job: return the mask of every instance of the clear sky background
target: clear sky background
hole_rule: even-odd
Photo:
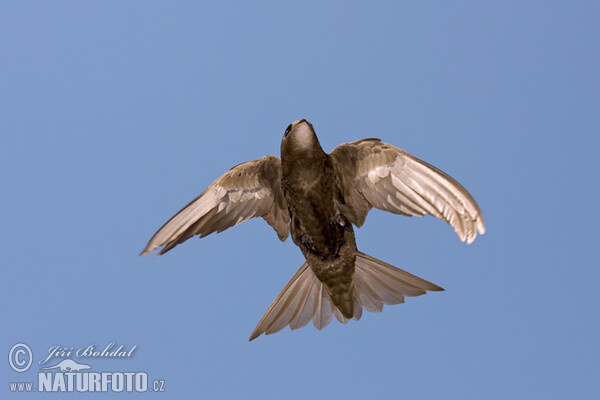
[[[52,345],[80,347],[88,344],[138,346],[132,359],[88,361],[98,371],[147,371],[151,379],[165,379],[167,392],[122,397],[233,399],[415,399],[600,398],[598,225],[600,96],[600,4],[594,1],[403,2],[33,2],[1,1],[0,6],[0,205],[2,257],[0,272],[1,354],[20,341],[31,346],[36,363]],[[288,123],[302,117],[312,122],[326,152],[343,142],[377,136],[447,171],[473,193],[484,214],[488,232],[469,246],[461,242],[448,225],[432,217],[408,218],[374,210],[356,236],[359,249],[442,286],[446,291],[418,297],[342,325],[336,321],[320,332],[311,325],[296,331],[285,330],[249,343],[247,339],[267,307],[304,261],[291,239],[282,244],[264,220],[255,219],[204,240],[191,239],[163,257],[137,256],[156,229],[232,165],[268,154],[279,155],[280,139]],[[0,363],[0,398],[32,397],[8,392],[8,381],[36,381],[38,366],[20,375],[9,368],[5,355]]]

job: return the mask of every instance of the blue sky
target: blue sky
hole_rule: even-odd
[[[88,360],[98,371],[146,371],[151,379],[164,379],[166,393],[123,394],[128,397],[302,399],[306,398],[447,399],[565,398],[590,399],[600,396],[598,369],[600,331],[597,258],[599,178],[597,149],[600,124],[600,7],[597,2],[286,2],[4,2],[0,2],[0,157],[2,266],[0,272],[1,350],[5,355],[16,342],[30,345],[36,363],[51,346],[137,345],[133,358]],[[302,263],[302,253],[289,241],[282,244],[265,221],[256,219],[202,240],[192,239],[161,258],[136,256],[157,228],[231,166],[267,154],[279,155],[280,139],[288,123],[304,117],[313,123],[326,152],[345,141],[375,136],[400,147],[448,172],[470,190],[484,213],[488,232],[469,246],[460,242],[449,226],[431,217],[407,218],[374,210],[356,236],[359,249],[445,287],[446,291],[415,298],[343,326],[336,322],[319,332],[312,326],[246,341],[267,307]],[[8,393],[8,381],[36,381],[39,365],[19,375],[5,361],[0,368],[0,398],[21,398],[27,395]]]

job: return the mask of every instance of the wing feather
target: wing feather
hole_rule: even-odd
[[[215,232],[221,232],[248,219],[259,216],[264,218],[275,230],[282,241],[286,239],[289,233],[289,213],[281,189],[281,161],[275,156],[266,156],[260,159],[251,161],[235,166],[215,181],[203,192],[168,221],[156,232],[140,255],[148,254],[158,247],[165,246],[160,250],[159,255],[164,253],[193,236],[198,235],[203,237]]]
[[[363,224],[370,207],[374,207],[386,211],[411,216],[432,215],[449,223],[463,242],[472,243],[478,234],[485,234],[485,226],[482,214],[476,202],[468,191],[454,179],[442,171],[396,147],[376,139],[366,139],[351,143],[344,143],[336,148],[329,154],[340,176],[351,174],[352,179],[343,176],[340,180],[345,194],[346,206],[350,211],[347,216],[357,227]]]

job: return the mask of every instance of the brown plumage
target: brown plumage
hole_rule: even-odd
[[[383,304],[396,304],[404,302],[404,296],[414,296],[443,289],[431,283],[358,251],[352,226],[361,227],[371,207],[409,216],[429,214],[449,222],[463,242],[472,243],[476,236],[485,232],[483,217],[474,199],[459,183],[445,173],[398,148],[375,139],[366,139],[340,145],[328,155],[323,151],[311,124],[303,119],[290,124],[282,140],[281,157],[267,156],[235,166],[212,184],[157,231],[140,255],[146,255],[162,245],[159,256],[194,235],[205,236],[214,232],[219,232],[253,217],[261,216],[275,229],[281,241],[285,241],[290,231],[294,242],[301,250],[307,260],[271,305],[252,334],[250,341],[263,333],[274,333],[289,325],[292,330],[301,327],[312,321],[319,330],[329,323],[334,315],[342,323],[362,317],[362,307],[370,311],[381,311]]]

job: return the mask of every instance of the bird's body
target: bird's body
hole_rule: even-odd
[[[353,228],[340,209],[340,205],[344,203],[340,180],[331,159],[322,149],[316,137],[306,125],[306,134],[315,136],[306,141],[310,146],[303,147],[300,141],[284,140],[281,148],[282,172],[282,189],[291,217],[290,229],[293,241],[301,250],[314,274],[324,285],[333,303],[346,318],[352,318],[354,311],[354,287],[353,283],[356,246]]]
[[[474,199],[459,183],[438,169],[379,139],[366,139],[340,145],[329,154],[323,152],[311,123],[302,120],[291,123],[281,141],[281,160],[271,155],[238,165],[222,176],[166,223],[151,239],[141,255],[145,255],[164,245],[159,255],[195,235],[205,236],[215,231],[219,232],[255,216],[261,216],[273,227],[282,241],[291,233],[293,241],[301,250],[307,260],[271,305],[252,334],[251,340],[263,333],[274,333],[288,325],[294,330],[312,321],[318,329],[326,326],[334,315],[343,324],[350,318],[359,319],[364,308],[370,311],[381,311],[383,304],[396,304],[404,302],[404,296],[417,296],[431,291],[444,290],[438,286],[358,251],[353,226],[361,227],[371,207],[405,215],[433,215],[450,223],[463,241],[472,242],[478,233],[483,234],[485,230],[482,216]]]

